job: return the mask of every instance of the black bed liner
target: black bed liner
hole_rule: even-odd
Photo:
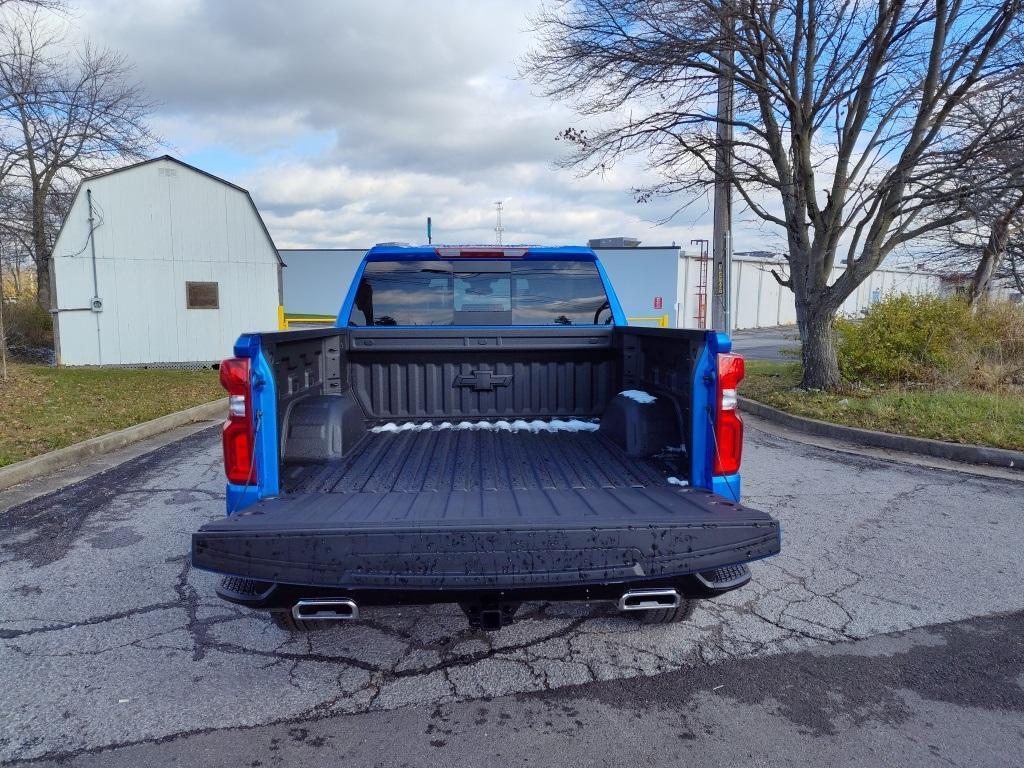
[[[680,455],[667,451],[663,456],[645,460],[629,458],[602,434],[594,431],[518,431],[455,429],[431,429],[367,434],[354,449],[350,458],[321,465],[291,467],[284,480],[289,493],[365,493],[441,491],[624,488],[668,485],[667,476],[686,474],[679,464]]]
[[[779,550],[779,524],[767,515],[699,489],[683,488],[666,482],[672,459],[633,460],[598,433],[439,430],[375,434],[362,441],[351,459],[296,470],[287,481],[293,492],[260,502],[239,515],[205,525],[193,538],[193,564],[201,568],[271,583],[350,589],[442,590],[595,585],[666,579],[773,555]]]

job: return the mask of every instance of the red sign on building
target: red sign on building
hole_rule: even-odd
[[[663,297],[659,296],[654,297],[653,305],[654,309],[659,309],[659,310],[663,308]]]

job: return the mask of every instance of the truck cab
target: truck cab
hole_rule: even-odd
[[[458,603],[475,626],[492,629],[511,621],[522,601],[605,600],[645,620],[679,620],[701,600],[741,587],[751,578],[747,563],[779,552],[779,522],[741,503],[742,422],[735,405],[744,365],[725,334],[710,331],[630,327],[594,251],[582,247],[382,246],[368,251],[343,301],[335,327],[242,335],[220,373],[231,403],[224,429],[227,516],[193,534],[193,565],[226,575],[218,594],[230,601],[270,612],[277,624],[295,631],[351,620],[369,606],[416,603]]]

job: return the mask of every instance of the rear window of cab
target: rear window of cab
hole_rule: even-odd
[[[593,261],[543,260],[502,261],[498,260],[463,261],[426,260],[422,261],[367,261],[357,288],[354,305],[348,321],[350,326],[547,325],[599,325],[612,323],[610,304],[596,265]]]

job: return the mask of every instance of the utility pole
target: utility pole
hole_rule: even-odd
[[[497,201],[494,203],[496,210],[496,216],[497,218],[494,230],[496,238],[496,245],[503,245],[503,232],[502,219],[503,201]]]
[[[712,287],[711,318],[712,328],[732,333],[731,289],[732,247],[732,189],[731,184],[734,105],[734,85],[732,73],[734,54],[732,46],[733,24],[731,17],[723,15],[721,64],[722,72],[718,78],[717,129],[714,199],[714,227],[712,249]]]

